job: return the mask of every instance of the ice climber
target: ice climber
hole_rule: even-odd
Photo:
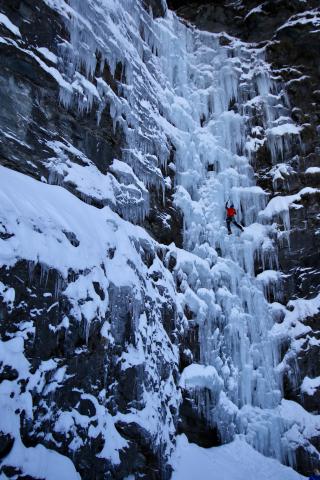
[[[230,206],[228,206],[229,202],[229,200],[228,200],[225,205],[227,217],[226,216],[226,221],[228,230],[228,234],[231,235],[232,233],[230,224],[232,223],[238,227],[241,231],[244,231],[243,227],[235,220],[236,211],[232,202]]]
[[[314,473],[310,478],[309,476],[309,480],[320,480],[320,471],[317,469],[316,470],[315,468]]]

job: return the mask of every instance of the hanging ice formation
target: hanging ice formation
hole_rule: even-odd
[[[264,59],[264,51],[225,35],[216,35],[198,31],[184,24],[168,10],[166,17],[153,20],[140,1],[122,0],[118,2],[70,0],[69,5],[46,0],[65,15],[70,34],[70,43],[61,45],[60,49],[64,59],[60,98],[65,106],[75,102],[80,110],[97,109],[98,120],[105,107],[109,106],[115,128],[122,128],[126,142],[122,160],[114,162],[113,171],[127,178],[129,192],[126,198],[118,196],[114,178],[110,184],[117,201],[115,208],[131,221],[139,223],[149,211],[149,185],[164,191],[168,180],[161,173],[167,169],[175,170],[176,187],[175,202],[184,214],[184,251],[171,246],[169,256],[176,258],[175,273],[178,309],[186,330],[196,326],[199,330],[200,354],[199,359],[189,350],[190,364],[182,374],[181,385],[193,393],[208,422],[217,426],[223,442],[229,441],[237,434],[242,434],[248,442],[265,455],[273,456],[284,462],[294,463],[294,444],[303,427],[292,419],[282,398],[282,372],[280,350],[282,338],[273,333],[275,321],[281,312],[277,303],[268,303],[266,297],[274,301],[280,298],[281,282],[274,239],[277,233],[268,220],[267,194],[256,185],[252,165],[257,149],[265,143],[274,162],[279,161],[292,141],[298,141],[299,129],[288,117],[285,95]],[[239,219],[247,229],[240,235],[237,230],[229,237],[226,230],[224,204],[229,199],[234,203]],[[102,77],[106,67],[118,80],[118,96]],[[262,264],[263,272],[255,277],[255,262]],[[283,217],[284,228],[288,227],[288,217]],[[173,162],[167,163],[174,150]]]

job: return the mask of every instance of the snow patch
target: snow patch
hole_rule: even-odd
[[[174,471],[172,476],[172,480],[194,480],[198,478],[202,480],[210,480],[215,477],[221,480],[255,480],[258,474],[260,480],[280,479],[285,480],[299,480],[306,477],[300,475],[292,469],[281,465],[278,461],[265,457],[257,452],[238,436],[232,443],[218,447],[206,449],[188,442],[187,438],[183,434],[177,438],[177,446],[171,461]]]
[[[1,24],[7,28],[12,34],[18,37],[21,37],[21,34],[19,28],[11,22],[7,16],[2,13],[0,13],[0,24]]]
[[[310,378],[306,376],[303,381],[301,385],[301,392],[310,396],[314,395],[318,390],[319,392],[320,384],[320,376],[315,378]]]
[[[185,389],[201,389],[206,388],[215,392],[217,392],[217,390],[221,390],[223,383],[216,370],[213,366],[208,366],[197,364],[191,364],[183,370],[179,383],[180,386]]]

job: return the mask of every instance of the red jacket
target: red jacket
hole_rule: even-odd
[[[233,207],[229,207],[225,210],[227,210],[227,217],[232,217],[236,215],[236,211]]]

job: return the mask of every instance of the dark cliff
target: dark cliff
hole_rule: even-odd
[[[17,382],[17,397],[26,392],[32,395],[33,419],[28,418],[22,407],[17,412],[21,425],[21,439],[25,447],[30,448],[40,444],[72,458],[82,478],[122,478],[134,471],[148,478],[166,476],[166,453],[155,433],[124,417],[108,427],[99,416],[99,408],[107,409],[113,414],[144,409],[143,391],[158,389],[162,421],[168,414],[173,427],[177,409],[164,392],[167,381],[171,384],[177,371],[169,338],[174,334],[177,318],[172,296],[164,286],[161,292],[162,305],[146,291],[139,301],[133,287],[106,283],[103,272],[113,266],[97,265],[101,273],[93,273],[96,268],[68,269],[67,275],[38,258],[33,260],[20,258],[11,269],[3,266],[1,270],[2,297],[0,330],[3,343],[22,335],[24,339],[24,351],[29,364],[30,375],[39,378],[35,384],[11,366],[1,363],[0,382]],[[79,86],[75,90],[76,101],[67,107],[59,97],[59,92],[64,81],[58,71],[62,63],[61,52],[70,46],[69,16],[42,1],[15,0],[0,2],[0,10],[12,23],[0,21],[0,34],[4,39],[0,45],[0,62],[1,66],[0,161],[2,165],[42,182],[61,186],[82,202],[100,209],[109,205],[125,218],[132,217],[161,242],[170,243],[173,238],[179,243],[181,224],[180,215],[172,208],[172,197],[168,190],[164,204],[163,195],[165,167],[145,164],[144,176],[149,175],[149,193],[130,168],[126,171],[112,169],[113,159],[121,159],[127,144],[120,119],[115,122],[107,104],[98,113],[98,104],[89,105],[91,92],[80,85],[84,78],[84,66],[79,64]],[[152,366],[149,362],[121,368],[123,351],[138,341],[133,325],[146,310],[150,312],[148,340],[155,335],[152,351],[144,351],[157,362]],[[147,277],[157,290],[157,279],[162,277],[165,247],[156,251],[150,241],[136,238],[132,247],[145,267],[144,278],[136,278],[144,290]],[[98,53],[94,75],[104,82],[109,94],[120,98],[124,72],[120,62],[112,74],[107,63],[101,71],[101,60]],[[63,243],[75,250],[84,242],[66,222],[66,228],[61,230]],[[117,435],[127,447],[118,462],[103,452],[107,443],[117,442]],[[1,436],[0,456],[5,458],[18,442],[17,438],[3,432]],[[6,464],[5,460],[0,470],[10,478],[23,478],[23,465]],[[83,229],[92,232],[92,243],[97,234],[91,217],[83,212],[80,217]],[[114,245],[105,245],[104,258],[116,262],[119,251],[116,239]],[[9,241],[16,236],[3,220],[1,224],[1,239]],[[150,7],[155,15],[163,15],[166,11],[154,2],[146,4],[146,19]],[[93,315],[87,315],[85,309],[94,303],[100,304]],[[7,304],[5,294],[15,289],[13,304]],[[64,427],[61,417],[69,414],[71,425]],[[167,342],[171,355],[164,357],[161,350]],[[158,373],[152,376],[143,370],[147,364]],[[144,201],[148,194],[150,206],[146,217]],[[75,291],[68,299],[66,289],[73,284]],[[57,209],[63,217],[67,206],[62,204]],[[157,147],[150,146],[149,156],[155,155]],[[120,262],[116,267],[127,275]],[[107,312],[102,306],[107,304],[112,305]],[[110,321],[113,325],[110,331],[105,327]],[[59,380],[55,379],[58,371],[63,372]],[[83,278],[87,284],[80,292]],[[42,227],[35,227],[40,236]],[[154,305],[147,310],[145,304]],[[114,232],[119,228],[114,224]]]

